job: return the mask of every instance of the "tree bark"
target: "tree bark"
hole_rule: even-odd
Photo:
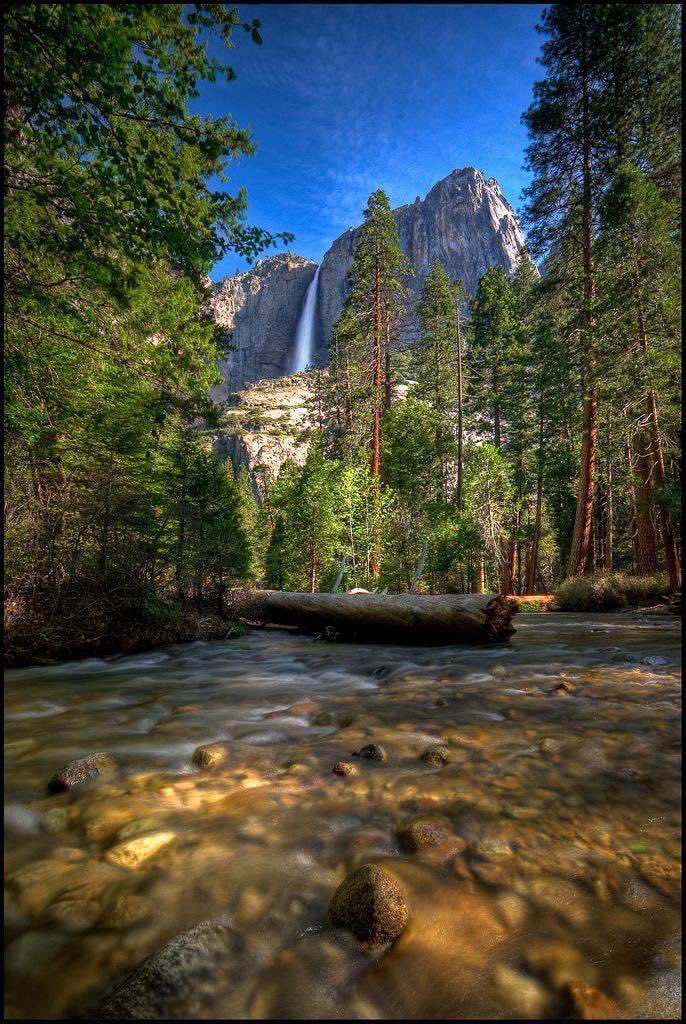
[[[670,591],[675,592],[681,590],[681,571],[672,521],[668,510],[661,501],[658,506],[658,516],[660,523],[667,572],[669,579]],[[646,404],[652,445],[651,460],[653,464],[653,489],[663,490],[666,482],[665,462],[659,430],[656,393],[650,386],[646,398]],[[639,302],[638,315],[639,343],[644,354],[648,353],[648,343],[647,330],[643,310]]]
[[[611,444],[611,436],[609,424],[608,425],[608,436],[607,440],[608,448],[606,473],[607,487],[605,514],[605,538],[604,565],[607,570],[612,571],[613,567],[614,551],[614,526],[613,519],[614,515],[613,498],[612,473]]]
[[[638,575],[654,575],[657,570],[657,549],[655,531],[651,512],[652,476],[653,464],[650,438],[645,431],[640,431],[637,436],[637,449],[635,453],[635,486],[636,555],[637,569]]]

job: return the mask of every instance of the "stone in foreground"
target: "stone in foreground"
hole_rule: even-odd
[[[165,846],[175,838],[175,833],[168,831],[159,831],[154,833],[133,838],[115,846],[106,853],[105,858],[109,863],[128,868],[135,869],[141,864],[153,857]]]
[[[116,761],[111,755],[105,752],[98,752],[70,762],[52,777],[48,783],[48,793],[56,793],[66,791],[84,782],[93,780],[103,773],[113,770],[116,766]]]
[[[385,750],[380,744],[373,743],[362,747],[359,751],[354,752],[354,756],[358,756],[364,758],[377,761],[387,761],[387,754]]]
[[[235,972],[237,957],[243,947],[240,938],[231,928],[211,922],[203,922],[186,932],[177,935],[160,950],[144,961],[101,1003],[96,1012],[96,1019],[180,1019],[207,1018],[217,998],[227,989]]]
[[[225,745],[221,743],[214,743],[199,746],[194,752],[192,758],[193,765],[199,768],[209,768],[214,767],[224,762],[228,755],[228,751]]]
[[[397,837],[402,850],[408,853],[413,853],[426,849],[440,846],[456,838],[449,821],[441,816],[417,815],[406,819],[399,823],[396,830]]]
[[[442,745],[436,745],[426,748],[421,755],[421,760],[426,763],[434,767],[440,767],[448,763],[450,759],[450,753],[447,747]]]
[[[375,946],[386,944],[397,939],[407,925],[408,911],[401,888],[393,875],[377,865],[367,864],[348,875],[334,893],[329,906],[329,920],[334,927],[346,929],[362,942]]]

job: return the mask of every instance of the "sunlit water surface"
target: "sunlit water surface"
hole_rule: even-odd
[[[284,632],[257,631],[237,641],[191,644],[136,656],[10,671],[6,680],[6,1014],[14,1017],[87,1015],[111,986],[172,936],[207,918],[228,922],[245,938],[233,985],[211,1014],[231,1018],[434,1018],[560,1016],[567,982],[583,982],[603,992],[623,1018],[679,1015],[679,623],[670,616],[551,614],[518,616],[512,642],[487,648],[427,648],[325,644]],[[409,893],[410,924],[392,949],[372,955],[325,923],[329,898],[346,872],[365,861],[387,862]],[[417,812],[441,812],[468,845],[458,855],[401,854],[395,835],[397,821]],[[118,772],[65,794],[46,796],[46,782],[67,761],[104,749],[118,759]],[[124,841],[165,833],[160,849],[135,866],[112,863],[107,852]],[[371,741],[385,745],[387,762],[358,761],[360,774],[345,779],[332,774],[332,765]],[[198,771],[190,761],[198,744],[229,740],[229,759],[216,769]],[[451,750],[450,764],[434,769],[420,760],[422,750],[441,739]],[[549,692],[564,678],[577,686],[566,698]]]

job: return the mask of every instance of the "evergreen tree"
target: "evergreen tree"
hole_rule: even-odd
[[[454,445],[450,430],[450,421],[461,414],[460,397],[461,376],[460,323],[461,312],[455,289],[439,260],[435,257],[425,282],[417,311],[419,334],[412,348],[413,373],[416,378],[415,392],[418,398],[430,403],[435,420],[435,452],[440,462],[442,494],[446,499],[449,490],[451,463]],[[460,466],[458,461],[458,493],[460,490]]]
[[[370,465],[372,474],[377,481],[380,475],[381,421],[383,410],[389,406],[391,391],[391,346],[395,338],[403,312],[404,280],[411,272],[411,266],[400,247],[397,225],[391,212],[388,198],[382,190],[378,190],[369,197],[362,225],[359,230],[349,278],[351,290],[344,314],[352,329],[352,338],[358,341],[357,351],[349,351],[349,363],[358,355],[356,374],[369,403],[362,413],[370,418]],[[379,552],[374,551],[371,562],[372,575],[379,575]]]
[[[664,437],[671,449],[678,435],[679,408],[680,296],[679,250],[670,230],[670,205],[660,197],[656,187],[633,164],[620,164],[601,204],[601,235],[599,243],[600,280],[603,284],[601,311],[605,341],[606,378],[620,394],[613,400],[635,418],[636,428],[627,440],[636,457],[630,468],[636,472],[634,522],[637,535],[636,554],[639,572],[655,573],[656,565],[651,506],[657,504],[665,561],[672,590],[678,590],[681,582],[679,559],[669,497],[670,476],[664,453]]]

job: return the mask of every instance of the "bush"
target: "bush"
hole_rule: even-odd
[[[607,573],[569,578],[561,584],[556,594],[556,603],[561,611],[582,611],[603,612],[655,604],[664,600],[669,590],[667,576],[660,574],[653,576],[631,576],[621,573]]]

